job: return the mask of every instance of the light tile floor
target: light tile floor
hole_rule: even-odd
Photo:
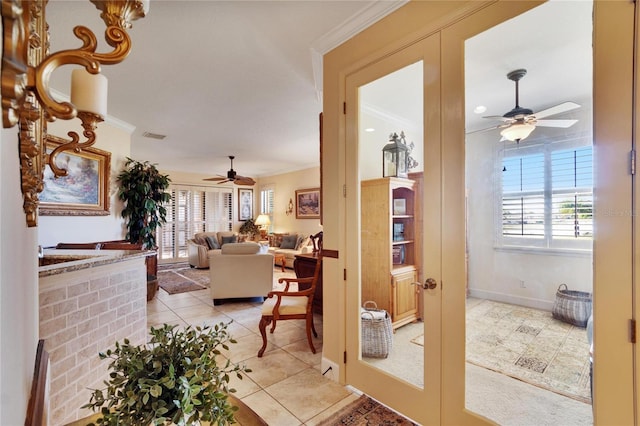
[[[229,331],[238,344],[232,344],[226,356],[234,362],[243,363],[252,370],[243,380],[233,379],[232,384],[237,390],[236,395],[264,419],[268,424],[276,426],[316,425],[323,420],[329,418],[341,408],[360,397],[343,386],[322,376],[320,369],[322,353],[322,316],[316,315],[314,321],[318,336],[314,341],[316,354],[312,353],[308,345],[303,320],[292,320],[279,322],[274,334],[269,334],[267,350],[262,358],[256,357],[262,342],[258,327],[260,316],[261,302],[230,302],[214,307],[208,289],[185,293],[170,295],[161,289],[153,300],[147,303],[147,323],[149,327],[167,323],[181,326],[206,324],[211,325],[232,320]]]

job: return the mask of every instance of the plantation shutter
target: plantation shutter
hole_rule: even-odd
[[[508,158],[503,159],[503,188],[502,211],[502,228],[504,236],[523,236],[537,238],[544,238],[544,216],[545,212],[544,193],[545,182],[544,161],[544,153]]]
[[[578,149],[555,151],[551,154],[552,167],[551,168],[553,188],[552,199],[552,233],[554,238],[591,238],[593,234],[593,174],[592,170],[593,156],[592,147],[583,147]]]

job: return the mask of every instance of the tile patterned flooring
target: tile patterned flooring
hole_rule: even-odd
[[[199,291],[170,295],[163,290],[159,291],[154,299],[147,304],[147,326],[158,326],[164,323],[180,325],[211,325],[232,320],[229,330],[237,344],[232,344],[226,356],[234,362],[241,362],[253,370],[241,380],[234,378],[231,383],[238,391],[234,394],[261,416],[268,424],[280,426],[316,425],[359,397],[347,388],[322,376],[320,370],[322,351],[322,317],[317,315],[314,322],[319,337],[314,339],[316,354],[311,353],[307,343],[303,319],[279,322],[275,334],[269,334],[267,350],[262,358],[257,358],[257,353],[262,344],[259,328],[261,302],[230,302],[214,307],[208,288]]]

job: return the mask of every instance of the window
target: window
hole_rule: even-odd
[[[232,189],[226,188],[217,188],[172,186],[168,189],[171,194],[171,200],[167,208],[167,223],[161,227],[158,240],[159,252],[159,259],[164,260],[180,258],[184,258],[188,256],[186,243],[187,239],[192,238],[195,233],[209,231],[228,231],[232,229],[233,219]]]
[[[268,233],[272,233],[274,215],[273,217],[274,207],[274,188],[266,188],[261,189],[260,196],[260,213],[268,215],[271,223],[268,229]]]
[[[548,143],[543,145],[513,148],[505,151],[502,164],[501,232],[499,237],[502,246],[547,248],[556,249],[590,249],[593,235],[593,151],[591,146],[567,147],[568,143]]]

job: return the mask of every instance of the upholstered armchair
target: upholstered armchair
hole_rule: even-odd
[[[215,304],[221,304],[223,299],[259,297],[265,298],[273,287],[274,259],[272,254],[266,252],[262,254],[260,244],[253,242],[245,242],[243,243],[228,243],[223,245],[219,253],[213,253],[209,254],[210,276],[210,286],[211,296]]]

